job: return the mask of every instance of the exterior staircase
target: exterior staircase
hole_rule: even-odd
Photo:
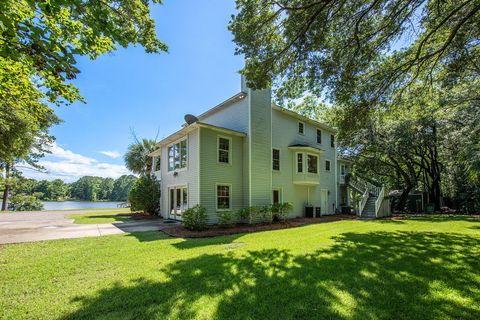
[[[354,176],[350,176],[348,180],[348,185],[362,195],[357,214],[360,218],[369,219],[374,219],[379,217],[379,212],[384,198],[385,190],[383,186],[381,187],[375,185],[369,182]]]

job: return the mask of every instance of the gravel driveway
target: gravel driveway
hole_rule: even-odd
[[[126,233],[161,230],[172,226],[172,224],[165,224],[163,219],[152,219],[130,222],[120,222],[100,224],[74,224],[72,219],[65,218],[68,214],[79,213],[79,211],[43,211],[41,212],[4,213],[0,213],[0,244],[27,242],[56,239],[90,237]],[[85,210],[80,213],[99,212],[95,210]]]

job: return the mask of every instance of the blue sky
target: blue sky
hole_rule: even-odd
[[[46,174],[24,170],[25,175],[39,179],[53,179],[58,177],[68,181],[73,181],[84,175],[93,175],[116,177],[127,172],[123,165],[123,155],[132,139],[132,129],[140,137],[154,138],[158,134],[159,139],[177,130],[183,122],[183,117],[185,113],[199,114],[239,91],[241,82],[238,71],[243,65],[242,57],[234,55],[234,46],[231,33],[226,29],[234,9],[234,0],[212,0],[206,1],[184,0],[165,0],[163,5],[152,6],[152,15],[155,20],[158,37],[169,46],[169,54],[146,54],[141,47],[120,48],[115,52],[92,61],[87,58],[78,58],[78,67],[82,72],[74,82],[88,102],[56,108],[56,112],[65,122],[52,128],[51,132],[57,139],[51,154],[40,161],[50,173]]]

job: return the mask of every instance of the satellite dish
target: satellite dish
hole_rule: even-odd
[[[184,117],[185,122],[189,125],[198,121],[198,118],[195,116],[191,114],[186,114]]]

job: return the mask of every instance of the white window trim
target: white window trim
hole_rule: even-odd
[[[215,186],[215,192],[214,190],[215,198],[215,207],[217,212],[226,211],[232,211],[232,207],[233,191],[232,184],[230,183],[216,183]],[[218,208],[218,186],[228,186],[229,188],[229,207],[228,209]]]
[[[154,157],[152,162],[153,172],[161,172],[161,155]],[[156,170],[157,165],[158,161],[160,163],[160,167],[159,170]]]
[[[300,121],[298,121],[297,126],[297,132],[298,134],[303,136],[304,134],[305,136],[305,131],[306,127],[304,122]],[[300,123],[303,124],[303,133],[300,133],[299,130],[299,125]]]
[[[297,174],[301,174],[305,173],[305,153],[301,152],[296,152],[294,161],[295,171]],[[298,154],[301,154],[302,156],[302,172],[298,171]]]
[[[222,135],[217,135],[216,150],[216,156],[217,164],[223,165],[232,166],[232,162],[233,158],[232,155],[233,143],[233,139],[230,137]],[[228,163],[220,162],[219,159],[219,153],[220,151],[219,146],[219,142],[220,138],[224,138],[223,139],[229,140],[228,160]]]
[[[329,159],[325,159],[325,163],[324,170],[326,172],[332,172],[332,161]],[[326,163],[327,161],[330,162],[330,168],[328,171],[326,168]]]
[[[318,175],[320,171],[320,167],[319,158],[318,154],[310,153],[306,153],[306,162],[307,168],[305,169],[307,169],[306,173],[311,174],[313,174]],[[317,158],[317,171],[316,173],[310,172],[308,170],[308,155],[309,155],[313,156]]]
[[[323,131],[321,129],[317,128],[316,129],[316,134],[315,139],[317,144],[322,145],[323,145],[323,140],[324,142],[323,135]],[[320,131],[321,138],[321,142],[318,142],[318,131]]]
[[[335,148],[336,144],[336,138],[334,134],[331,134],[330,137],[330,147]],[[333,147],[332,144],[332,136],[333,138]]]
[[[171,206],[170,199],[171,201],[170,194],[170,190],[174,189],[173,190],[186,188],[187,190],[187,209],[191,208],[190,207],[190,198],[189,200],[190,194],[190,189],[188,183],[187,184],[183,183],[178,183],[180,184],[173,184],[169,185],[166,187],[167,193],[167,216],[171,216]],[[182,210],[180,215],[174,215],[176,216],[180,216],[181,218],[181,214],[184,212]],[[176,198],[176,194],[175,192],[175,196]]]
[[[167,164],[167,173],[172,174],[175,172],[180,172],[185,171],[188,169],[189,161],[189,141],[188,136],[186,136],[184,137],[179,139],[174,142],[171,143],[166,146],[167,161],[166,166]],[[170,170],[169,161],[169,148],[174,145],[181,142],[181,141],[185,140],[186,142],[186,153],[187,151],[186,159],[187,157],[186,166],[183,168],[178,169],[172,168],[174,169]]]
[[[279,148],[273,147],[272,150],[272,171],[275,172],[281,172],[281,162],[282,164],[281,157],[281,149]],[[273,168],[273,151],[274,149],[279,151],[279,168],[278,170],[274,169]]]
[[[281,187],[277,187],[275,186],[273,187],[272,188],[272,205],[273,203],[273,192],[275,191],[279,191],[279,203],[282,203],[283,201],[283,189]]]

